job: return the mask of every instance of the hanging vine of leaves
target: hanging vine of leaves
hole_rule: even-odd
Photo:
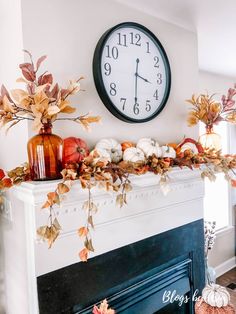
[[[144,162],[139,162],[135,163],[122,161],[117,164],[102,160],[94,156],[89,156],[80,164],[73,163],[67,165],[62,172],[63,180],[59,183],[54,191],[48,193],[42,209],[47,210],[49,214],[47,224],[41,226],[36,230],[39,237],[48,243],[50,249],[59,236],[62,229],[55,212],[54,207],[61,205],[65,196],[71,189],[75,180],[79,180],[82,188],[88,190],[88,198],[82,205],[83,210],[86,211],[86,221],[84,225],[78,228],[77,233],[79,237],[83,240],[84,246],[78,254],[82,262],[87,260],[90,253],[94,252],[94,248],[92,238],[92,230],[95,228],[94,223],[94,216],[99,209],[93,200],[92,189],[95,187],[116,193],[116,206],[121,207],[127,204],[127,195],[132,189],[130,178],[130,174],[141,175],[150,172],[160,176],[159,186],[165,195],[169,190],[169,173],[173,168],[177,166],[181,168],[186,167],[190,169],[198,168],[203,179],[207,178],[214,182],[217,173],[223,173],[226,180],[230,183],[232,187],[236,187],[236,155],[222,155],[220,151],[208,150],[196,155],[190,153],[184,154],[175,158],[158,158],[154,155],[150,157]],[[0,169],[0,191],[5,191],[13,186],[30,180],[29,165],[25,164],[8,172],[6,172]]]

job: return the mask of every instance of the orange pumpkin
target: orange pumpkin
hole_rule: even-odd
[[[234,314],[236,313],[233,305],[230,304],[226,306],[220,308],[216,307],[214,307],[210,305],[205,302],[204,302],[202,298],[200,298],[195,304],[195,314]]]
[[[64,139],[63,157],[63,161],[64,165],[68,163],[76,162],[80,162],[86,157],[89,155],[89,149],[85,141],[79,138],[71,137]]]
[[[128,148],[133,147],[135,147],[135,144],[131,142],[127,142],[129,141],[121,143],[122,151],[124,151]]]

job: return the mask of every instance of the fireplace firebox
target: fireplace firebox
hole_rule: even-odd
[[[203,220],[201,219],[193,222],[134,243],[109,252],[90,259],[87,263],[77,263],[55,271],[37,277],[38,295],[40,314],[53,314],[57,313],[72,314],[91,314],[93,305],[106,298],[111,307],[115,309],[117,314],[163,314],[194,313],[194,300],[199,296],[204,285],[205,276],[204,269],[204,247]]]

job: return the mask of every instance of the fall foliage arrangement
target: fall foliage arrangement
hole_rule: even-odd
[[[35,131],[39,131],[43,124],[48,123],[52,123],[58,120],[70,120],[79,123],[87,129],[90,123],[97,122],[101,119],[100,118],[87,115],[72,117],[65,117],[59,118],[59,114],[71,114],[75,112],[77,108],[70,106],[69,97],[76,94],[80,91],[80,82],[83,76],[76,80],[70,80],[68,86],[65,88],[61,88],[57,83],[53,84],[53,77],[51,73],[45,72],[38,76],[38,72],[42,63],[46,59],[46,55],[41,57],[34,63],[30,52],[24,50],[29,57],[30,61],[19,65],[23,76],[17,79],[17,82],[26,83],[26,89],[15,89],[8,91],[4,85],[1,86],[0,103],[0,127],[6,126],[7,130],[22,121],[27,120],[32,121],[32,126]]]
[[[217,124],[222,121],[230,122],[232,123],[236,123],[236,111],[235,100],[233,99],[236,94],[236,86],[233,88],[229,88],[227,95],[223,95],[220,102],[215,100],[214,97],[215,95],[202,94],[196,97],[193,93],[191,100],[190,98],[186,101],[192,105],[192,107],[188,116],[188,126],[192,126],[196,125],[199,121],[203,122],[207,127],[211,127],[215,124]]]

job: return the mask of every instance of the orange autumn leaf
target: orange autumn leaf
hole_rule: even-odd
[[[231,180],[231,185],[232,187],[236,187],[236,180],[232,179]]]
[[[79,252],[79,256],[82,262],[87,262],[88,256],[89,251],[87,250],[89,249],[85,248],[83,249]]]
[[[51,205],[49,201],[46,201],[42,207],[40,208],[44,209],[50,207]]]
[[[82,227],[78,229],[78,235],[81,237],[87,236],[88,232],[88,228],[86,227]]]
[[[60,194],[64,194],[68,192],[69,192],[70,189],[69,188],[66,184],[62,183],[59,183],[57,188],[59,193]]]

